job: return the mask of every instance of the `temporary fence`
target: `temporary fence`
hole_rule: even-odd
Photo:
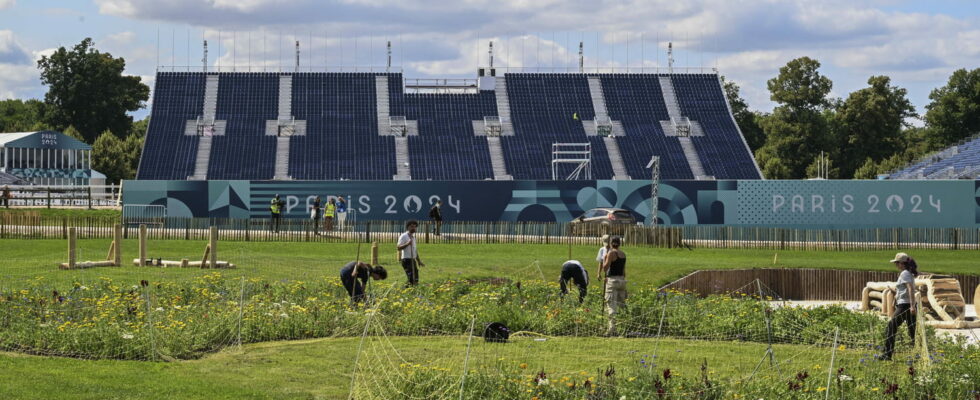
[[[0,194],[0,207],[8,208],[15,207],[35,207],[56,208],[69,207],[73,208],[84,207],[90,208],[97,207],[113,207],[118,205],[121,186],[117,185],[91,185],[89,186],[7,186],[1,189],[5,191]]]
[[[732,226],[672,226],[612,225],[542,222],[478,222],[454,221],[441,224],[438,235],[435,231],[436,225],[430,221],[421,221],[417,236],[423,243],[598,244],[603,234],[622,235],[625,245],[673,248],[747,248],[785,250],[821,250],[836,251],[934,248],[980,250],[980,228],[879,228],[857,229],[802,229]],[[222,240],[289,242],[393,242],[405,230],[404,221],[363,221],[336,223],[328,227],[322,220],[318,223],[305,219],[290,219],[182,218],[153,216],[147,213],[121,217],[78,217],[6,214],[0,213],[0,238],[19,238],[48,239],[67,238],[67,227],[76,227],[79,238],[111,238],[114,224],[124,224],[124,236],[129,237],[140,223],[149,226],[149,237],[155,239],[202,240],[207,238],[209,226],[217,226]]]

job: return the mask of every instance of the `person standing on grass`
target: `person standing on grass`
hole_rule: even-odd
[[[589,277],[587,271],[579,261],[575,260],[568,260],[563,265],[559,281],[562,299],[569,292],[568,287],[568,283],[571,279],[579,290],[579,303],[582,304],[587,293],[587,289],[589,282]]]
[[[894,344],[899,326],[904,322],[907,326],[910,338],[914,343],[915,337],[917,308],[915,298],[915,277],[919,274],[916,261],[905,253],[897,253],[894,259],[890,261],[901,271],[896,286],[896,306],[894,313],[887,326],[884,353],[880,359],[891,360],[894,350]]]
[[[340,278],[343,285],[350,296],[352,303],[357,304],[364,300],[369,277],[375,280],[383,280],[387,278],[387,273],[383,266],[377,266],[373,267],[366,263],[353,261],[346,264],[340,271]]]
[[[606,253],[604,261],[600,269],[600,273],[604,273],[606,311],[609,319],[608,324],[607,336],[616,336],[617,332],[615,318],[619,311],[624,305],[627,296],[626,289],[625,269],[626,265],[626,255],[620,248],[622,239],[618,236],[612,236],[609,242],[610,248]]]
[[[321,197],[317,196],[314,201],[312,206],[311,213],[311,217],[313,225],[315,235],[320,237],[319,227],[319,223],[321,216]]]
[[[270,209],[272,221],[270,228],[274,233],[278,233],[280,225],[281,219],[281,213],[284,202],[280,198],[279,194],[276,194],[270,203]]]
[[[342,231],[345,227],[346,218],[348,209],[346,199],[342,196],[337,196],[336,215],[338,226]]]
[[[2,192],[2,195],[0,195],[0,201],[1,199],[5,208],[9,208],[10,206],[11,193],[9,188],[10,187],[5,185]]]
[[[425,267],[420,258],[417,250],[415,234],[419,223],[415,220],[411,220],[406,223],[406,231],[399,238],[397,244],[397,249],[399,252],[399,258],[407,277],[407,282],[406,286],[417,286],[419,278],[419,267]]]
[[[333,230],[333,221],[335,216],[336,210],[336,201],[334,198],[330,198],[327,203],[324,209],[324,215],[325,229],[328,233]]]
[[[430,219],[434,222],[433,227],[433,232],[435,236],[440,236],[441,227],[443,219],[441,212],[441,208],[442,202],[438,199],[429,211],[429,215]]]

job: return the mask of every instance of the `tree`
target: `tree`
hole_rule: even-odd
[[[933,90],[929,97],[932,102],[926,106],[925,119],[930,129],[929,140],[930,149],[934,150],[944,147],[975,134],[980,133],[980,67],[969,71],[962,69],[955,71],[950,77],[946,85]]]
[[[110,131],[106,130],[93,142],[93,163],[92,168],[106,175],[108,182],[117,183],[122,179],[126,179],[130,178],[134,175],[126,141],[120,139]]]
[[[68,126],[62,133],[68,136],[73,138],[84,142],[85,140],[74,126]]]
[[[822,151],[829,151],[833,148],[826,116],[822,113],[831,102],[826,98],[832,87],[832,82],[818,72],[821,63],[806,56],[791,61],[781,68],[778,76],[768,81],[768,87],[771,93],[771,99],[779,104],[770,115],[760,119],[760,125],[766,137],[766,143],[756,151],[756,159],[765,177],[772,179],[795,179],[805,177],[807,168]]]
[[[835,116],[834,128],[840,151],[838,159],[842,177],[851,177],[869,159],[875,164],[905,149],[908,143],[903,135],[903,128],[907,128],[906,119],[917,116],[914,106],[907,98],[905,89],[890,85],[890,78],[886,76],[871,76],[868,81],[869,87],[852,92],[845,101],[838,105]]]
[[[31,128],[44,119],[46,109],[44,103],[38,100],[22,100],[13,99],[0,101],[0,132],[22,132],[31,131]]]
[[[86,38],[69,50],[62,46],[51,55],[42,57],[38,62],[42,83],[49,86],[44,102],[50,107],[45,119],[49,124],[59,129],[74,125],[88,142],[94,141],[98,135],[106,130],[123,134],[130,131],[133,119],[126,113],[141,109],[149,96],[149,88],[141,82],[140,76],[124,76],[125,60],[94,49],[92,39]]]
[[[730,105],[733,116],[751,151],[753,152],[764,144],[765,140],[765,136],[759,124],[759,115],[751,111],[747,103],[740,95],[740,88],[734,81],[728,81],[722,76],[723,87],[725,91],[726,97]]]

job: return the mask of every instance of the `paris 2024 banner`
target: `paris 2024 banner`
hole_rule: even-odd
[[[394,220],[425,219],[431,206],[438,200],[443,201],[443,217],[448,220],[471,221],[570,221],[594,207],[615,207],[630,210],[641,224],[651,224],[652,188],[651,182],[599,180],[595,181],[126,181],[122,200],[130,211],[148,205],[165,207],[167,217],[267,218],[271,199],[278,194],[285,204],[284,216],[288,218],[307,218],[315,198],[343,197],[358,220]],[[792,181],[745,180],[741,181],[662,181],[658,188],[656,222],[666,225],[726,225],[840,229],[871,227],[980,227],[980,181],[834,181],[828,180]]]

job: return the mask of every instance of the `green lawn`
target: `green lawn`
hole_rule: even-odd
[[[330,398],[344,398],[349,388],[357,338],[328,339],[250,344],[240,350],[232,348],[193,361],[157,362],[64,359],[0,352],[0,398]],[[137,267],[127,265],[137,255],[136,240],[125,240],[123,248],[127,266],[70,271],[59,270],[56,265],[67,260],[64,240],[10,240],[0,240],[0,289],[16,289],[37,276],[54,287],[106,277],[122,282],[188,280],[213,271],[196,269]],[[419,246],[424,261],[428,264],[421,273],[423,283],[449,278],[502,276],[556,279],[562,262],[567,259],[568,247],[560,245],[466,244],[434,244]],[[226,277],[246,276],[277,280],[335,276],[341,265],[356,258],[357,244],[240,242],[220,242],[218,258],[236,263],[239,269],[222,271]],[[503,346],[478,343],[474,348],[474,366],[498,359],[527,361],[530,369],[545,369],[558,372],[593,371],[613,363],[636,363],[635,355],[626,357],[623,352],[649,353],[654,339],[562,338],[544,342],[524,341]],[[624,248],[628,255],[630,281],[640,284],[663,284],[699,269],[772,267],[776,251],[746,250]],[[664,339],[661,345],[673,370],[692,376],[704,359],[719,376],[744,376],[761,358],[766,345],[755,343],[710,342]],[[810,251],[778,251],[777,267],[831,268],[893,271],[889,262],[895,250],[848,252]],[[397,356],[408,361],[438,360],[448,366],[458,365],[466,343],[460,337],[391,337]],[[980,251],[918,250],[911,253],[926,272],[980,274]],[[818,364],[827,365],[827,347],[780,345],[775,351],[784,359],[782,375]],[[150,241],[150,256],[168,259],[201,258],[204,241]],[[80,240],[79,261],[104,259],[109,240]],[[395,282],[405,279],[394,261],[394,244],[384,243],[380,261],[390,267]],[[594,270],[595,247],[574,246],[571,255]],[[861,355],[849,349],[839,356],[854,362]],[[361,247],[361,259],[368,258],[369,246]]]
[[[803,251],[630,248],[626,247],[631,282],[646,284],[664,284],[699,269],[786,267],[791,268],[825,268],[894,271],[894,267],[888,262],[895,254],[893,250],[840,252],[828,251]],[[426,265],[421,272],[422,281],[433,281],[447,278],[500,276],[556,279],[562,263],[568,258],[568,245],[473,244],[420,244],[420,252]],[[123,280],[185,280],[210,272],[201,269],[157,268],[137,268],[129,265],[137,255],[137,243],[135,239],[124,240],[122,258],[128,262],[124,268],[107,267],[72,271],[57,270],[57,264],[67,261],[66,240],[28,240],[0,239],[0,275],[8,285],[15,286],[18,280],[40,277],[55,283],[91,281],[103,276]],[[357,258],[357,245],[345,243],[312,243],[236,242],[219,242],[219,258],[237,264],[239,269],[223,271],[226,276],[244,276],[274,279],[306,279],[310,277],[334,276],[343,264]],[[968,250],[915,250],[910,253],[917,259],[922,270],[937,273],[980,274],[980,252]],[[205,241],[157,240],[148,243],[150,257],[178,260],[182,258],[201,259]],[[110,240],[91,239],[78,241],[79,261],[105,259]],[[404,279],[396,262],[393,243],[381,243],[380,261],[395,272],[392,279]],[[591,246],[572,246],[572,257],[581,261],[593,272],[596,248]],[[369,258],[370,245],[361,245],[361,259]],[[537,260],[540,271],[534,264]]]
[[[106,209],[102,208],[98,209],[60,208],[48,208],[44,207],[30,208],[25,208],[21,207],[11,208],[0,207],[0,218],[5,214],[10,215],[29,215],[45,217],[66,217],[75,218],[98,217],[112,217],[117,218],[121,216],[121,211],[117,209]]]
[[[329,339],[263,343],[226,350],[199,360],[166,363],[131,361],[97,361],[28,356],[0,352],[0,393],[4,398],[47,399],[67,394],[76,399],[141,398],[303,398],[343,399],[350,389],[353,357],[360,340],[356,338]],[[486,344],[480,339],[474,339],[469,368],[504,366],[513,369],[524,361],[529,372],[546,371],[556,380],[562,376],[582,377],[581,372],[595,376],[598,370],[612,365],[623,371],[638,364],[639,357],[657,348],[664,362],[657,370],[667,365],[676,375],[694,376],[705,359],[715,378],[743,377],[749,374],[764,354],[767,345],[755,343],[706,342],[663,339],[658,345],[655,339],[618,339],[560,338],[542,342],[524,339],[505,344]],[[425,363],[435,359],[437,365],[457,371],[461,368],[466,346],[466,337],[391,337],[389,346],[398,350],[398,361]],[[778,344],[775,349],[782,376],[790,376],[803,368],[812,370],[815,365],[828,365],[829,348]],[[377,374],[392,374],[398,366],[379,357],[362,358]],[[849,350],[838,353],[838,361],[854,363],[860,353]],[[367,344],[365,348],[384,345],[380,340]],[[458,372],[446,373],[447,379],[458,379]],[[776,373],[766,367],[762,374]],[[888,364],[895,368],[902,368],[902,364]]]

